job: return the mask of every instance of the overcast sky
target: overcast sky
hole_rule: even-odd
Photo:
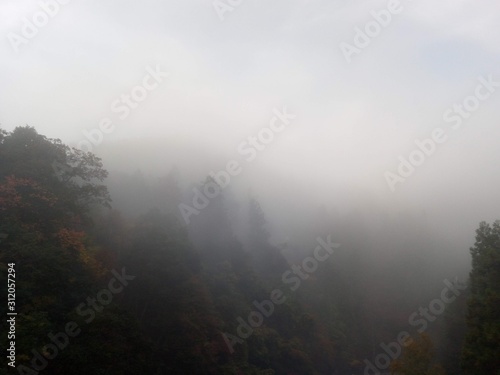
[[[361,52],[352,54],[350,64],[339,46],[344,42],[353,45],[357,27],[362,30],[374,18],[370,13],[388,9],[388,1],[306,0],[244,0],[220,17],[211,0],[130,1],[73,0],[62,6],[33,37],[23,39],[23,20],[45,22],[39,1],[0,0],[0,125],[8,130],[25,123],[35,127],[38,132],[76,146],[84,138],[83,131],[97,128],[102,118],[111,118],[114,128],[93,151],[104,156],[118,140],[133,145],[143,145],[147,138],[170,145],[193,144],[216,152],[222,160],[238,157],[237,146],[246,138],[270,123],[274,109],[285,108],[296,116],[245,172],[252,177],[252,168],[263,167],[301,183],[305,191],[321,200],[336,188],[340,190],[364,189],[391,206],[403,201],[434,213],[434,217],[444,220],[466,217],[463,226],[451,226],[450,232],[475,227],[478,221],[498,219],[500,182],[500,88],[496,88],[456,130],[442,118],[446,111],[475,93],[480,76],[500,83],[500,3],[496,0],[401,0],[398,11]],[[416,149],[415,140],[427,138],[440,126],[448,138],[412,175],[390,192],[384,172],[397,172],[400,155],[406,158]],[[123,121],[111,108],[112,103],[141,83],[151,67],[170,73]]]

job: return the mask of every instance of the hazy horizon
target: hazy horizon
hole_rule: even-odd
[[[275,223],[292,214],[313,212],[319,207],[348,212],[360,209],[391,213],[405,212],[425,216],[431,228],[458,247],[457,254],[467,254],[478,222],[498,219],[500,202],[494,199],[500,185],[496,172],[500,156],[497,140],[500,130],[495,121],[500,113],[495,82],[499,82],[500,32],[500,5],[491,1],[393,2],[395,10],[366,47],[356,47],[356,34],[389,7],[390,2],[302,1],[242,2],[219,15],[212,2],[174,0],[167,3],[156,1],[136,2],[61,1],[53,16],[36,1],[0,3],[0,32],[4,37],[0,49],[0,125],[8,130],[28,123],[40,133],[78,147],[93,136],[92,152],[102,157],[109,172],[141,170],[154,179],[177,167],[186,186],[204,180],[210,173],[224,169],[230,160],[237,160],[243,171],[230,184],[242,194],[253,190]],[[401,155],[406,160],[417,147],[415,142],[430,138],[437,127],[443,129],[445,140],[406,178],[391,189],[385,173],[397,173]],[[237,147],[269,125],[277,109],[296,116],[249,162]],[[477,93],[476,87],[490,80],[490,86],[483,88],[476,108],[459,119],[445,113]],[[27,38],[26,19],[30,24],[39,12],[50,14],[34,36]],[[135,92],[142,101],[127,103],[122,95],[129,95],[138,86],[150,87]],[[344,55],[342,42],[358,48],[358,53]],[[110,131],[95,133],[107,119]],[[472,101],[464,104],[469,107],[477,105]]]

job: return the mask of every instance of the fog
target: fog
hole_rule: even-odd
[[[35,127],[38,133],[100,156],[110,177],[105,181],[113,200],[111,207],[134,219],[157,207],[175,213],[197,248],[204,241],[201,228],[212,219],[220,198],[229,216],[233,232],[246,249],[250,247],[246,219],[249,198],[258,200],[266,217],[271,244],[279,248],[290,264],[313,251],[316,236],[329,234],[349,252],[362,259],[357,283],[380,281],[386,289],[399,274],[410,282],[415,303],[434,293],[445,278],[467,280],[471,262],[469,251],[480,221],[493,222],[499,218],[500,110],[500,3],[493,1],[349,1],[345,0],[205,1],[196,0],[142,1],[60,1],[45,25],[31,28],[42,8],[38,1],[0,1],[0,127],[9,131],[26,124]],[[227,185],[196,214],[184,215],[180,204],[194,208],[195,193],[213,172],[230,176]],[[370,36],[363,32],[382,10],[391,17]],[[399,295],[388,289],[377,302],[366,302],[381,318],[385,313],[374,306]],[[174,178],[179,192],[165,191],[165,176]]]

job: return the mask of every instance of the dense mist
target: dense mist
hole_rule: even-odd
[[[4,327],[14,336],[5,341],[13,354],[5,366],[7,373],[198,374],[473,375],[500,374],[500,279],[499,120],[500,80],[500,5],[493,1],[301,1],[182,0],[112,1],[25,0],[0,2],[0,213],[1,280],[17,272],[19,282],[1,287],[17,319]]]

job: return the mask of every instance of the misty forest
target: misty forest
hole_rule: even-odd
[[[167,2],[28,0],[0,4],[0,160],[0,255],[2,356],[0,374],[46,375],[500,375],[500,186],[499,111],[500,7],[495,2],[369,1],[301,1],[171,0]]]

